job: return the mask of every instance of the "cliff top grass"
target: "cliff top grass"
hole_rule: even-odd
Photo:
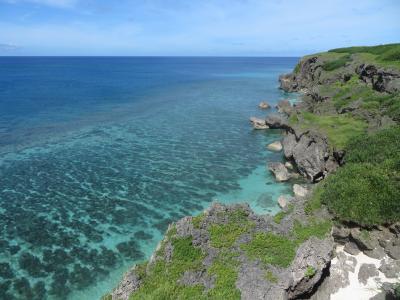
[[[393,68],[400,69],[400,43],[390,44],[374,46],[360,46],[356,47],[340,48],[330,50],[327,52],[334,53],[351,54],[355,55],[354,59],[359,59],[368,62],[374,63],[381,66],[385,67],[389,67]]]
[[[396,126],[370,135],[360,136],[349,143],[347,147],[346,164],[335,173],[327,177],[318,187],[309,203],[308,209],[311,211],[321,203],[325,204],[335,215],[339,221],[356,223],[365,226],[370,226],[380,224],[389,224],[400,220],[400,203],[399,199],[400,191],[400,127]]]
[[[308,112],[303,112],[296,115],[292,115],[289,120],[290,124],[293,126],[297,126],[304,130],[311,129],[315,129],[326,135],[330,143],[330,145],[337,149],[344,149],[349,141],[365,132],[367,128],[367,123],[361,119],[357,119],[347,114],[333,115],[318,115]]]

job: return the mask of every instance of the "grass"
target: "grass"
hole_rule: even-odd
[[[294,205],[293,204],[289,204],[287,210],[283,210],[277,213],[273,218],[274,222],[278,224],[280,224],[284,217],[291,214],[292,213],[294,209]]]
[[[322,69],[326,71],[332,71],[345,66],[347,63],[351,61],[351,56],[349,55],[344,55],[340,57],[335,59],[326,61],[322,66]]]
[[[200,299],[203,295],[204,286],[184,286],[177,283],[178,279],[182,276],[185,271],[192,270],[197,270],[201,268],[201,263],[204,258],[204,255],[200,249],[193,246],[191,237],[186,238],[171,238],[171,241],[174,248],[171,262],[167,262],[161,259],[148,267],[148,272],[144,272],[141,274],[143,282],[138,291],[131,295],[130,299],[184,299],[195,298]]]
[[[237,272],[237,262],[234,257],[235,254],[232,252],[224,252],[218,256],[218,258],[213,261],[213,263],[207,272],[211,275],[216,275],[215,285],[213,289],[208,292],[208,297],[211,297],[213,299],[240,299],[241,297],[240,291],[236,288]]]
[[[293,232],[295,240],[298,245],[304,242],[313,236],[322,239],[330,232],[333,223],[329,220],[321,220],[313,218],[308,219],[308,224],[304,225],[298,221],[295,221],[294,226]]]
[[[381,224],[389,224],[400,220],[400,203],[399,199],[400,191],[400,128],[398,126],[383,130],[377,133],[357,138],[347,145],[346,164],[335,173],[328,177],[325,181],[321,183],[321,190],[318,195],[313,197],[319,198],[336,216],[338,220],[346,222],[351,222],[367,226]]]
[[[194,228],[199,229],[200,229],[202,221],[204,220],[204,213],[203,213],[201,214],[200,214],[192,218],[192,223],[194,227]]]
[[[320,186],[317,186],[314,190],[312,195],[310,199],[306,202],[304,209],[306,214],[308,215],[312,215],[315,212],[322,208],[321,197],[323,190]]]
[[[247,214],[243,209],[238,209],[228,214],[228,222],[225,224],[214,224],[210,226],[208,230],[210,234],[211,244],[213,247],[220,248],[228,248],[232,246],[241,235],[249,231],[253,226],[254,228],[254,223],[248,220]]]
[[[366,132],[367,127],[367,123],[362,120],[354,118],[347,114],[333,115],[316,115],[309,112],[303,112],[297,115],[292,115],[289,120],[291,125],[298,126],[305,130],[308,129],[314,129],[319,131],[326,135],[329,141],[330,145],[336,149],[343,149],[349,141]]]
[[[296,252],[296,243],[292,240],[283,236],[278,235],[271,233],[260,232],[254,235],[252,240],[247,244],[242,244],[241,247],[247,254],[250,258],[255,259],[259,259],[266,264],[270,264],[275,265],[282,267],[288,267],[291,263],[295,256]]]

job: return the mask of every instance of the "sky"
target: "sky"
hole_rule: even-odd
[[[112,0],[0,0],[0,55],[96,55],[193,56],[299,56],[344,46],[381,44],[400,42],[400,0]]]

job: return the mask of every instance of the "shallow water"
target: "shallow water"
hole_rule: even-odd
[[[294,66],[296,59],[287,58],[14,58],[0,58],[0,299],[96,299],[114,286],[123,272],[135,262],[148,258],[170,222],[200,212],[213,201],[228,203],[247,202],[259,213],[274,213],[278,210],[276,199],[281,194],[291,193],[288,185],[276,183],[264,167],[267,161],[281,160],[281,154],[266,151],[265,145],[280,138],[279,131],[253,131],[247,120],[252,115],[264,116],[257,108],[258,101],[267,100],[271,105],[288,96],[277,89],[277,77]]]

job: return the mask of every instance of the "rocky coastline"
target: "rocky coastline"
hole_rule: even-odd
[[[349,114],[362,118],[362,130],[373,132],[399,122],[396,116],[380,111],[370,111],[358,98],[348,104],[337,106],[337,91],[356,78],[375,92],[387,97],[397,96],[400,91],[400,70],[383,66],[378,63],[370,62],[354,54],[342,65],[331,71],[332,58],[343,59],[328,53],[303,57],[292,73],[279,76],[280,88],[286,92],[301,92],[302,102],[292,105],[286,100],[278,102],[278,114],[270,114],[264,119],[252,118],[251,122],[256,130],[280,129],[284,131],[281,143],[271,146],[270,151],[282,151],[287,163],[271,162],[267,167],[276,177],[277,182],[291,180],[300,176],[307,180],[306,184],[293,184],[293,197],[280,200],[281,212],[274,216],[254,214],[247,204],[226,206],[215,203],[197,217],[186,217],[170,225],[163,239],[148,262],[134,267],[128,271],[116,289],[102,298],[109,300],[141,299],[145,296],[154,299],[161,296],[173,299],[347,299],[399,299],[400,265],[400,223],[371,226],[365,226],[351,222],[339,222],[327,207],[313,203],[313,195],[322,181],[346,163],[346,150],[337,134],[343,132],[339,125],[312,123],[314,119],[310,116],[335,118],[340,120]],[[260,109],[267,109],[271,106],[264,101],[259,105]]]

